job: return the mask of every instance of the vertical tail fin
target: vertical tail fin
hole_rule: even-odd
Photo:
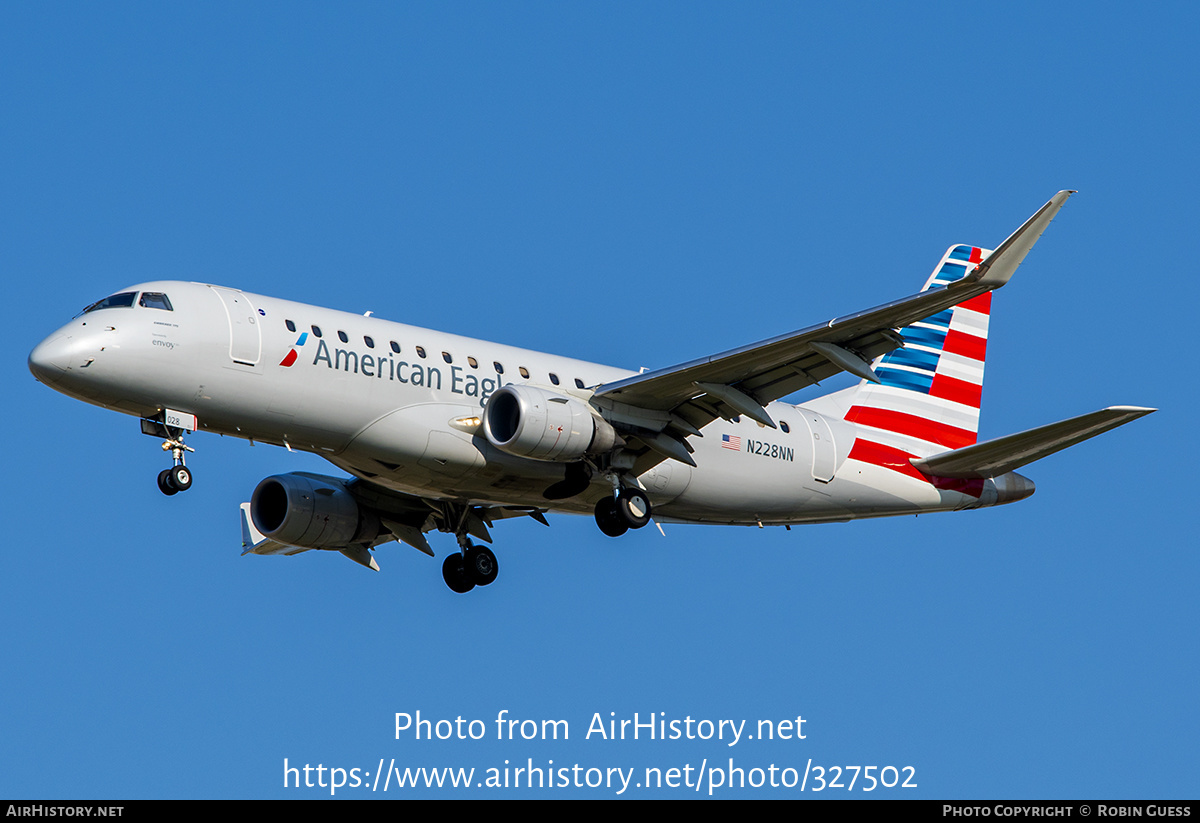
[[[853,391],[846,421],[871,429],[871,438],[883,446],[892,447],[911,455],[926,456],[976,443],[992,292],[988,292],[901,330],[906,345],[877,359],[872,366],[881,383],[862,382]],[[942,288],[962,278],[991,253],[988,249],[959,244],[947,250],[922,290]]]

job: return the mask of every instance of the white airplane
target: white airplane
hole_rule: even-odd
[[[600,530],[614,538],[651,521],[745,525],[789,525],[988,507],[1027,498],[1035,485],[1013,470],[1155,410],[1121,405],[978,444],[977,435],[991,292],[1006,283],[1071,193],[1059,192],[994,251],[958,244],[946,251],[921,293],[811,327],[671,367],[639,373],[206,284],[168,281],[137,284],[98,301],[35,347],[28,365],[39,381],[69,396],[140,418],[143,433],[163,438],[175,464],[157,477],[160,490],[169,496],[192,486],[184,433],[207,431],[319,454],[354,479],[295,473],[267,477],[242,507],[243,553],[290,555],[314,549],[333,550],[377,571],[373,548],[396,539],[434,556],[425,534],[434,529],[456,535],[459,546],[443,562],[444,582],[457,593],[496,580],[495,554],[470,539],[491,543],[490,526],[506,517],[529,516],[546,525],[547,512],[593,513]],[[858,385],[793,406],[780,399],[843,371],[862,378]]]

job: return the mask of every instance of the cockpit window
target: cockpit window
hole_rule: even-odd
[[[143,292],[139,300],[139,305],[143,307],[174,311],[166,293],[147,292]]]
[[[112,308],[123,308],[132,307],[136,292],[125,292],[112,295],[96,302],[86,307],[80,314],[86,314],[96,310]]]

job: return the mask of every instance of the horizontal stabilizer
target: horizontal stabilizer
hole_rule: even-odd
[[[953,478],[990,478],[999,476],[1155,411],[1155,409],[1129,406],[1115,406],[1019,433],[995,439],[921,459],[912,458],[911,462],[918,470],[928,475]]]

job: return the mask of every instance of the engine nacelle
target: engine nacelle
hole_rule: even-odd
[[[532,386],[506,385],[492,394],[484,411],[484,433],[491,444],[507,453],[522,457],[549,462],[573,462],[588,454],[599,454],[611,450],[618,442],[617,434],[611,425],[593,412],[588,404],[580,400]]]
[[[310,549],[342,549],[353,543],[371,542],[380,532],[376,514],[362,508],[346,489],[344,481],[334,478],[302,473],[291,473],[269,477],[260,482],[252,495],[250,513],[255,527],[266,537],[277,542]]]

